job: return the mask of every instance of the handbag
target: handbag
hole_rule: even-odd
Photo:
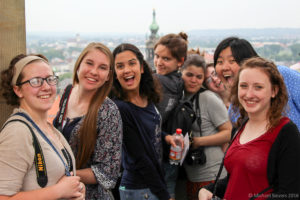
[[[188,165],[202,165],[206,163],[206,155],[204,150],[205,148],[205,146],[200,146],[195,149],[192,149],[190,148],[186,156],[185,161]],[[199,102],[199,93],[203,92],[204,90],[202,87],[198,93],[197,92],[196,99],[196,117],[198,125],[200,129],[200,137],[202,137],[201,124],[201,116]],[[191,131],[190,136],[190,141],[192,142],[193,133]]]

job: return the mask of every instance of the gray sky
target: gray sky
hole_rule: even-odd
[[[204,0],[103,0],[25,0],[26,18],[26,27],[28,32],[41,31],[69,32],[88,33],[98,32],[107,33],[113,32],[118,33],[147,33],[152,20],[152,11],[155,7],[157,22],[160,28],[158,32],[163,33],[186,31],[198,29],[220,29],[243,28],[300,28],[300,0]]]

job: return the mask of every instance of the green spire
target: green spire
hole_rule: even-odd
[[[152,33],[156,34],[159,28],[158,24],[156,22],[156,17],[155,19],[156,16],[155,9],[153,9],[153,20],[151,26],[150,24],[150,29],[151,33]]]

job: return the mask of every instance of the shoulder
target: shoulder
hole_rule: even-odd
[[[281,142],[285,142],[284,141],[289,143],[290,142],[297,142],[300,146],[299,140],[300,142],[300,134],[298,129],[296,125],[290,120],[290,121],[285,124],[281,129],[277,137],[277,139],[281,141]]]
[[[16,116],[11,116],[7,121],[5,127],[1,130],[0,135],[0,149],[4,148],[9,148],[13,151],[17,150],[15,149],[20,149],[20,144],[22,147],[22,153],[24,153],[31,150],[30,146],[31,148],[32,146],[32,151],[33,149],[32,145],[33,141],[31,132],[29,128],[30,126],[33,131],[36,130],[31,127],[32,126],[24,119],[20,119],[20,117]],[[29,126],[29,127],[22,122],[18,121],[8,122],[12,120],[21,120],[28,124]]]
[[[273,151],[280,152],[286,151],[286,149],[299,149],[296,151],[300,150],[300,134],[298,129],[296,125],[291,121],[289,121],[281,127],[277,136],[272,146]],[[279,125],[280,126],[279,124],[277,127],[277,129]]]
[[[166,75],[162,75],[158,74],[155,75],[163,87],[164,88],[173,91],[178,91],[179,89],[183,89],[183,81],[179,72],[175,71]]]
[[[211,98],[216,98],[217,97],[218,98],[215,93],[210,90],[206,89],[206,90],[200,93],[200,96]]]
[[[0,136],[1,138],[5,137],[9,137],[17,139],[31,138],[31,134],[30,130],[27,125],[20,121],[10,121],[13,120],[21,120],[17,118],[19,117],[11,117],[5,122],[4,126],[5,125],[3,129],[1,131]],[[29,123],[24,120],[21,121],[23,121],[29,125]]]
[[[278,65],[277,67],[279,71],[283,77],[286,83],[288,81],[293,83],[297,82],[300,82],[300,73],[297,71],[289,68],[285,66]]]
[[[107,115],[112,115],[119,114],[119,110],[118,107],[114,101],[113,101],[108,97],[106,97],[103,102],[101,106],[98,111],[98,115],[100,115],[100,116],[104,114]]]
[[[30,127],[33,131],[34,129],[29,121],[27,121],[24,117],[17,115],[13,115],[18,112],[25,113],[22,109],[20,109],[16,108],[18,109],[14,109],[13,113],[7,120],[3,125],[2,130],[1,128],[1,133],[6,134],[4,133],[11,134],[17,134],[19,138],[20,137],[24,137],[24,133],[29,133],[25,135],[31,135]],[[22,132],[23,134],[21,134]]]
[[[113,101],[108,97],[106,97],[103,102],[99,110],[103,110],[101,109],[107,110],[111,110],[109,111],[114,110],[118,110],[118,108],[115,102]]]
[[[123,100],[117,99],[113,99],[114,102],[121,113],[125,111],[131,110],[131,108],[128,102],[127,102]]]
[[[214,104],[219,104],[223,105],[223,102],[221,98],[217,96],[218,95],[213,92],[209,90],[205,90],[204,92],[200,93],[199,97],[200,99],[200,104],[204,103],[207,104],[205,103]]]

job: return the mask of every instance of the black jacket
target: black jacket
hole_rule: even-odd
[[[154,74],[155,77],[157,77],[162,87],[162,99],[156,106],[160,113],[162,117],[162,121],[163,125],[164,123],[169,116],[171,110],[174,108],[181,98],[183,93],[184,84],[180,73],[176,71],[174,71],[166,75]]]

